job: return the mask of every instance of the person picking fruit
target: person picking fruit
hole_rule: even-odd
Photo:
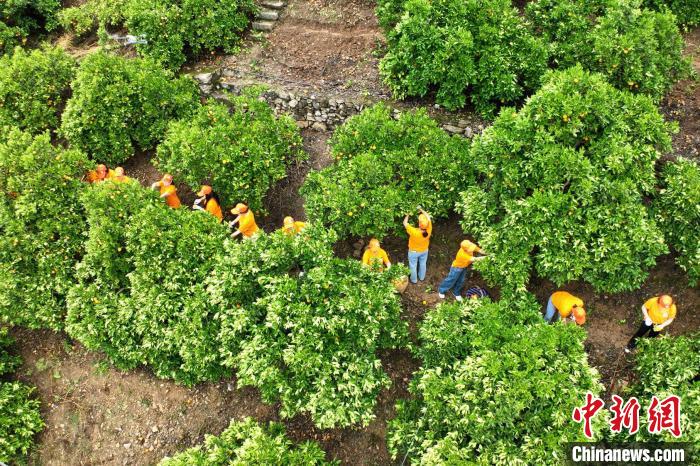
[[[283,219],[283,226],[281,229],[284,233],[290,236],[293,236],[300,232],[306,225],[305,222],[295,221],[293,217],[288,216]]]
[[[160,198],[165,199],[167,205],[173,208],[178,208],[181,206],[181,202],[177,194],[177,188],[172,184],[173,180],[172,175],[168,174],[164,174],[161,180],[152,184],[151,187],[153,189],[159,188],[160,192]]]
[[[260,230],[256,223],[253,212],[248,208],[247,204],[239,203],[230,212],[238,216],[228,224],[232,228],[238,223],[238,229],[232,234],[232,238],[242,234],[246,238],[251,238]]]
[[[199,192],[196,194],[200,197],[194,201],[193,209],[206,211],[218,218],[219,222],[223,221],[223,216],[218,195],[212,190],[211,186],[206,185],[202,185]]]
[[[98,164],[95,169],[90,171],[87,176],[87,181],[91,183],[101,182],[114,176],[114,172],[107,169],[106,165],[102,164]]]
[[[568,319],[579,325],[583,325],[586,320],[586,312],[584,308],[584,302],[579,298],[565,291],[557,291],[551,295],[548,302],[544,319],[546,322],[551,323],[558,321],[559,319],[564,320]]]
[[[125,171],[123,167],[116,167],[113,174],[109,179],[113,180],[112,181],[120,183],[127,182],[131,179],[125,175]]]
[[[409,215],[404,216],[403,224],[409,236],[408,247],[408,258],[410,273],[410,281],[414,284],[425,279],[430,239],[432,232],[432,222],[430,217],[420,206],[418,209],[420,213],[418,220],[418,227],[414,227],[408,223]]]
[[[438,290],[438,296],[444,300],[446,291],[451,291],[457,301],[462,301],[461,292],[464,282],[468,277],[470,273],[470,265],[475,261],[482,260],[486,258],[485,252],[480,247],[468,240],[463,240],[454,260],[451,265],[450,270],[446,278],[440,284]],[[473,256],[477,253],[482,254],[481,256]]]
[[[369,243],[368,247],[363,254],[362,260],[362,264],[375,270],[382,271],[385,265],[388,270],[391,266],[391,263],[385,250],[380,247],[380,243],[376,238],[372,238]]]
[[[651,298],[646,301],[641,308],[643,315],[643,320],[640,327],[630,340],[625,348],[625,352],[629,352],[636,347],[636,340],[641,337],[648,336],[650,339],[655,337],[674,320],[677,312],[676,306],[671,296],[667,295],[660,296]]]

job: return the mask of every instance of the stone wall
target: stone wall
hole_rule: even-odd
[[[343,123],[347,118],[361,112],[364,108],[372,103],[348,101],[344,99],[317,95],[313,93],[306,94],[278,89],[268,88],[261,96],[275,111],[278,115],[284,113],[291,115],[296,121],[299,128],[311,128],[322,131],[332,130]],[[216,70],[216,71],[194,75],[203,95],[222,101],[228,100],[227,92],[237,95],[251,84],[234,82],[227,74],[226,70]],[[452,134],[458,134],[469,138],[483,130],[483,123],[474,117],[470,120],[468,116],[464,115],[460,117],[448,118],[438,118],[441,126],[444,130]],[[401,110],[394,107],[394,117],[399,117]]]

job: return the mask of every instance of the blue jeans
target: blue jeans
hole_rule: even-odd
[[[415,284],[418,280],[422,281],[425,279],[427,266],[428,252],[427,250],[423,252],[419,252],[408,250],[408,258],[410,273],[410,281]]]
[[[468,276],[469,269],[467,268],[451,267],[447,277],[440,283],[438,290],[440,294],[445,294],[446,292],[451,290],[455,296],[460,296],[461,290],[465,281]]]
[[[545,316],[545,320],[547,323],[551,323],[555,322],[559,320],[559,313],[553,304],[551,296],[550,297],[547,306]]]

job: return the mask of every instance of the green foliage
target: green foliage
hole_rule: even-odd
[[[676,17],[679,24],[689,27],[700,25],[700,0],[644,0],[644,5],[648,8],[662,11],[669,9]]]
[[[102,350],[121,368],[132,368],[142,364],[149,365],[159,377],[173,378],[186,384],[217,379],[229,373],[220,366],[215,337],[218,331],[205,291],[204,281],[211,272],[214,258],[222,248],[228,231],[208,214],[168,208],[154,193],[144,190],[136,182],[122,183],[102,182],[86,191],[83,198],[90,225],[86,254],[80,266],[79,282],[71,291],[68,301],[67,332],[89,348]]]
[[[312,224],[292,238],[280,232],[261,236],[255,241],[245,241],[240,246],[228,243],[208,287],[212,304],[220,310],[219,318],[221,322],[220,345],[225,365],[236,368],[239,385],[257,386],[266,402],[282,401],[281,415],[288,418],[302,412],[309,413],[318,427],[326,428],[360,423],[366,425],[374,416],[372,412],[378,392],[390,383],[376,355],[377,350],[404,344],[406,340],[406,325],[399,319],[400,309],[391,280],[406,270],[400,267],[392,267],[391,273],[379,274],[362,267],[359,262],[334,259],[331,247],[336,236]],[[299,269],[306,273],[298,276]]]
[[[607,80],[617,88],[648,95],[658,100],[663,97],[673,84],[680,79],[689,76],[691,68],[688,60],[682,57],[683,41],[672,14],[640,9],[641,0],[538,0],[528,4],[526,11],[535,28],[550,45],[552,58],[556,66],[563,68],[579,63],[591,71],[596,71],[605,75]]]
[[[547,67],[547,49],[542,41],[531,34],[518,12],[508,0],[487,1],[483,0],[380,0],[376,11],[387,38],[388,52],[380,64],[381,75],[397,97],[424,96],[435,89],[437,102],[451,110],[465,105],[467,92],[479,112],[491,113],[497,104],[517,102],[539,85],[540,77]]]
[[[75,61],[62,48],[46,48],[26,52],[18,47],[13,54],[0,57],[0,126],[5,125],[15,126],[32,133],[37,133],[58,128],[60,113],[63,108],[70,84],[75,72]]]
[[[36,328],[47,327],[55,329],[62,328],[66,294],[74,281],[74,266],[83,249],[84,215],[78,197],[83,185],[80,179],[85,173],[89,165],[87,158],[77,150],[66,150],[52,146],[48,133],[38,136],[33,136],[12,128],[0,143],[0,270],[0,320]]]
[[[83,150],[96,160],[110,164],[119,164],[131,156],[136,149],[151,149],[162,139],[170,120],[189,116],[198,106],[198,91],[194,82],[186,77],[175,78],[172,74],[161,69],[159,65],[147,60],[125,58],[98,52],[83,59],[72,86],[73,94],[66,107],[63,117],[61,131],[71,144]]]
[[[680,159],[675,162],[667,164],[664,168],[663,173],[662,188],[655,202],[654,207],[656,218],[665,235],[666,240],[678,253],[677,262],[681,268],[687,272],[689,277],[691,286],[696,286],[700,281],[700,167],[696,162]]]
[[[159,61],[167,67],[178,68],[187,60],[186,51],[196,56],[205,51],[223,50],[228,53],[235,52],[241,39],[241,34],[248,26],[250,17],[255,10],[253,0],[230,0],[226,1],[214,0],[129,0],[126,26],[131,34],[145,37],[148,43],[137,46],[138,50],[145,55]]]
[[[261,426],[251,418],[245,418],[241,421],[232,421],[228,428],[222,432],[219,436],[207,435],[203,446],[191,448],[171,458],[164,458],[158,466],[231,466],[256,465],[265,466],[273,464],[284,466],[308,466],[332,464],[325,461],[325,452],[319,447],[317,443],[308,441],[296,446],[286,437],[283,424],[271,423],[267,426]]]
[[[80,5],[62,9],[59,14],[60,23],[65,29],[73,31],[78,36],[84,36],[100,27],[111,26],[119,26],[123,24],[126,18],[128,4],[130,0],[88,0]]]
[[[475,265],[491,283],[500,285],[506,294],[525,288],[533,267],[539,275],[560,284],[581,278],[601,290],[618,291],[635,289],[644,281],[657,256],[667,251],[662,234],[643,203],[643,196],[651,194],[655,183],[654,164],[660,154],[669,150],[671,125],[665,123],[651,99],[619,91],[606,83],[601,75],[588,73],[576,67],[563,72],[551,73],[542,89],[532,96],[520,111],[504,110],[496,120],[472,145],[472,156],[483,183],[465,191],[458,208],[464,215],[463,226],[490,254],[490,258]]]
[[[688,442],[696,455],[700,453],[700,427],[696,421],[700,416],[700,334],[686,336],[672,337],[663,337],[652,339],[640,339],[636,356],[638,380],[631,390],[633,395],[638,397],[643,406],[655,395],[661,400],[670,395],[678,395],[681,400],[681,439],[676,439],[665,430],[660,439],[658,435],[649,434],[647,430],[642,428],[637,435],[639,441],[679,441]]]
[[[0,461],[9,464],[14,464],[22,459],[32,448],[34,435],[43,429],[44,424],[40,416],[40,402],[32,397],[34,389],[18,382],[10,382],[0,381]],[[9,355],[8,348],[14,341],[8,335],[7,328],[0,327],[0,375],[8,374],[15,370],[19,364],[19,358]]]
[[[206,180],[221,197],[223,202],[232,204],[238,201],[246,201],[255,212],[261,211],[264,196],[273,184],[286,176],[286,167],[294,161],[299,161],[305,156],[299,131],[293,119],[287,115],[276,119],[268,103],[258,100],[253,93],[233,98],[234,109],[231,113],[226,105],[211,102],[199,109],[192,118],[171,123],[164,140],[159,146],[155,162],[162,172],[171,173],[195,190]]]
[[[420,339],[426,346],[418,351],[423,366],[414,376],[409,389],[415,398],[397,404],[397,418],[389,422],[388,448],[394,457],[407,455],[417,464],[562,464],[564,442],[585,441],[581,427],[570,419],[571,412],[585,396],[585,392],[601,393],[597,372],[589,366],[583,346],[585,331],[573,325],[547,325],[542,321],[537,303],[530,296],[515,304],[505,301],[493,303],[489,300],[468,301],[462,304],[443,304],[430,311],[420,330]],[[600,434],[604,416],[598,415],[594,431]]]
[[[309,218],[332,227],[343,237],[351,235],[381,237],[400,228],[402,217],[420,205],[435,217],[445,217],[451,212],[461,190],[472,182],[468,156],[469,142],[459,137],[450,137],[422,110],[404,113],[396,120],[391,119],[391,110],[383,104],[379,104],[348,120],[336,133],[330,143],[337,163],[320,171],[310,173],[300,192],[305,196],[305,208]]]
[[[61,0],[3,0],[0,4],[0,54],[11,53],[15,46],[24,44],[29,35],[44,30],[49,32],[58,26],[57,14],[61,7]]]

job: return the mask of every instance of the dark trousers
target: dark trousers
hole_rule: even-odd
[[[640,327],[635,334],[630,340],[627,345],[628,348],[632,349],[636,347],[636,339],[645,336],[648,332],[648,337],[652,338],[657,336],[660,332],[656,332],[653,328],[654,324],[648,326],[643,320]]]

